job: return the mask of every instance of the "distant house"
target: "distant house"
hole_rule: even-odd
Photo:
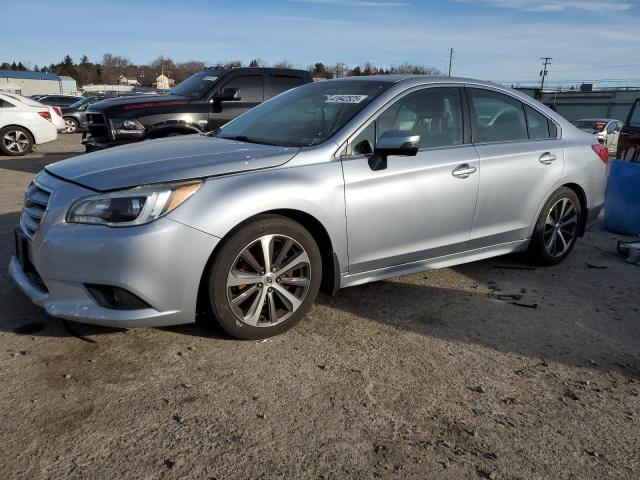
[[[168,90],[174,86],[175,82],[175,80],[170,78],[162,73],[156,77],[156,82],[154,82],[154,87],[155,87],[160,90]]]
[[[62,79],[55,73],[51,73],[24,71],[0,70],[0,91],[6,91],[18,93],[27,96],[38,94],[62,94]]]
[[[136,86],[140,84],[138,80],[134,78],[129,78],[123,75],[121,75],[118,82],[119,84],[124,85]]]

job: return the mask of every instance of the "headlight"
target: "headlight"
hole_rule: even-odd
[[[115,135],[143,136],[145,131],[144,125],[137,120],[133,119],[111,119],[110,121],[112,129]]]
[[[170,212],[183,203],[200,188],[202,181],[185,183],[145,186],[127,190],[87,197],[79,200],[71,206],[66,216],[66,222],[71,223],[97,224],[115,227],[121,227],[139,225],[150,222]]]

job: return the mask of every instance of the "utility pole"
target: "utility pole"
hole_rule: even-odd
[[[541,57],[540,59],[544,62],[543,67],[543,68],[540,73],[541,79],[541,88],[540,86],[541,94],[544,87],[545,78],[548,73],[547,67],[552,64],[551,63],[552,57]]]
[[[451,77],[452,63],[453,56],[454,50],[453,48],[450,48],[449,55],[449,61],[448,76]]]

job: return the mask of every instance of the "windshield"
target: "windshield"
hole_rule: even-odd
[[[86,98],[81,98],[81,99],[69,105],[70,110],[71,108],[76,109],[93,99],[95,97],[84,97]]]
[[[207,93],[218,79],[217,71],[206,70],[194,74],[178,84],[167,93],[171,95],[177,95],[191,97],[195,98],[200,97]]]
[[[333,80],[307,84],[288,91],[256,107],[223,127],[217,137],[283,146],[310,146],[320,144],[333,135],[377,97],[391,86],[392,82],[371,80]]]
[[[601,131],[605,128],[607,122],[596,120],[577,120],[572,122],[576,127],[583,130],[587,130],[596,132]]]

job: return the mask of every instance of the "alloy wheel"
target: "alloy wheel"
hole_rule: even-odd
[[[25,152],[28,148],[30,143],[28,136],[24,132],[17,130],[13,131],[10,131],[5,134],[3,138],[3,142],[5,147],[10,151],[16,153],[21,153]]]
[[[77,129],[77,125],[74,119],[65,119],[65,129],[67,133],[74,133]]]
[[[570,248],[578,230],[578,211],[573,201],[567,198],[560,198],[551,208],[546,219],[543,236],[544,246],[548,254],[553,257],[560,257]]]
[[[226,289],[228,302],[233,312],[239,320],[246,324],[256,327],[270,327],[285,321],[300,307],[309,289],[311,277],[311,268],[309,256],[301,244],[292,238],[284,235],[264,235],[245,247],[235,259],[227,276]]]

